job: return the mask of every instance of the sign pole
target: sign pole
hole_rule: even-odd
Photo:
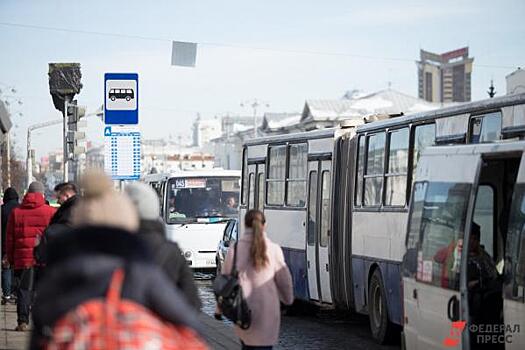
[[[69,157],[67,149],[67,138],[68,128],[67,119],[68,103],[67,98],[64,98],[64,108],[63,129],[63,182],[68,182],[69,169],[68,168],[68,159]]]

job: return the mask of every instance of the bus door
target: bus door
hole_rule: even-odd
[[[263,207],[265,199],[264,197],[265,169],[265,163],[254,163],[248,165],[248,210],[257,209],[263,211]]]
[[[445,344],[450,348],[461,348],[466,332],[462,332],[461,327],[465,327],[465,323],[458,322],[466,319],[461,312],[465,307],[460,291],[460,273],[466,257],[462,252],[464,233],[469,231],[472,214],[473,192],[479,171],[480,163],[480,156],[475,154],[454,154],[452,150],[443,150],[444,154],[424,154],[419,161],[410,207],[410,215],[406,245],[406,251],[403,262],[404,330],[406,349],[443,349]]]
[[[525,236],[525,153],[522,157],[517,178],[517,182],[515,186],[510,210],[508,231],[506,247],[506,261],[503,294],[503,317],[505,329],[505,349],[525,349]]]
[[[308,221],[306,229],[308,283],[310,298],[313,300],[330,303],[332,302],[330,286],[329,263],[329,245],[331,210],[331,162],[327,160],[309,161],[308,170]]]

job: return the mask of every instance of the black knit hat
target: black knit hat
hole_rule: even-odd
[[[19,196],[16,190],[12,187],[9,187],[5,189],[3,196],[3,201],[6,202],[10,200],[17,199],[19,198]]]

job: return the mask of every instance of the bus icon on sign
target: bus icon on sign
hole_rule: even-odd
[[[112,101],[116,101],[118,99],[124,99],[127,101],[129,101],[135,98],[134,90],[132,89],[121,89],[113,88],[115,89],[110,89],[108,98]]]

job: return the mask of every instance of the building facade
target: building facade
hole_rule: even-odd
[[[472,67],[474,58],[469,56],[469,51],[467,46],[459,49],[441,54],[432,53],[424,50],[420,50],[420,60],[416,62],[418,70],[418,94],[420,98],[430,102],[446,103],[453,102],[466,102],[471,101],[471,81]]]

